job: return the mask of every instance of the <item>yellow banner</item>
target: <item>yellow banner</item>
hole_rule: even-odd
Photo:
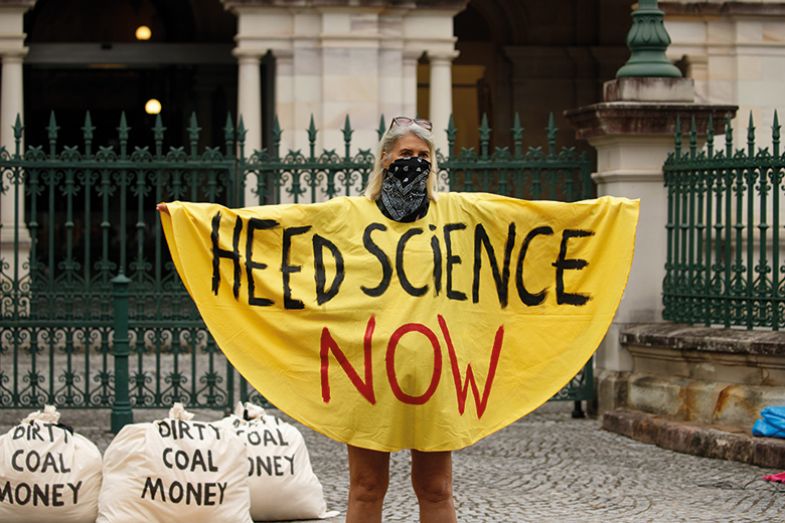
[[[374,203],[363,197],[341,197],[319,204],[266,206],[233,210],[214,204],[172,203],[162,221],[174,263],[212,335],[233,365],[265,397],[296,420],[338,441],[383,452],[411,448],[427,451],[453,450],[468,446],[535,409],[563,387],[588,360],[604,336],[622,296],[632,260],[639,201],[608,197],[574,203],[520,200],[489,194],[441,193],[423,219],[403,224],[385,218]]]

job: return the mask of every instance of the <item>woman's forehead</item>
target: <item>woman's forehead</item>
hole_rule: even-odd
[[[394,145],[393,149],[397,149],[424,150],[428,151],[429,149],[428,143],[414,133],[407,133],[399,138]]]

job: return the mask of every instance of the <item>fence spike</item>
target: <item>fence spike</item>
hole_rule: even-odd
[[[198,152],[197,149],[197,145],[201,129],[198,125],[197,117],[195,112],[191,112],[189,127],[187,129],[189,137],[192,157],[196,157]]]
[[[274,150],[276,157],[278,157],[281,138],[283,132],[281,128],[278,116],[276,114],[274,119],[272,133],[273,142]]]
[[[555,120],[554,113],[550,111],[548,119],[547,131],[548,151],[548,155],[551,156],[554,154],[556,146],[556,138],[558,130],[555,124]]]
[[[488,121],[487,114],[483,112],[481,123],[479,131],[480,135],[481,152],[482,158],[487,158],[488,150],[488,146],[490,138],[491,130],[489,126]]]
[[[233,120],[232,121],[231,113],[227,112],[226,122],[224,129],[224,136],[226,152],[226,157],[232,157],[234,152],[234,136],[235,136]]]
[[[385,118],[384,114],[381,114],[379,125],[377,131],[378,138],[381,142],[381,140],[386,131],[386,125]]]
[[[13,127],[12,126],[13,131],[15,146],[15,156],[18,157],[20,153],[22,136],[24,128],[22,124],[21,117],[17,112],[15,121]]]
[[[755,142],[755,129],[752,111],[750,111],[749,116],[747,134],[748,155],[750,158],[754,156]]]
[[[522,141],[523,139],[524,129],[521,124],[520,119],[519,113],[516,111],[514,115],[514,121],[512,129],[513,138],[514,142],[515,153],[515,157],[518,158],[522,157],[523,153],[523,145]]]
[[[781,127],[779,123],[778,114],[777,110],[775,108],[773,120],[772,131],[773,153],[774,157],[779,157],[780,141],[780,131]]]
[[[454,147],[456,139],[457,133],[457,129],[455,125],[454,118],[453,114],[450,114],[448,121],[448,125],[445,131],[447,136],[448,142],[448,156],[451,157],[454,155]]]
[[[240,115],[238,122],[237,135],[237,139],[240,158],[244,158],[244,153],[245,139],[247,134],[247,130],[244,125],[243,117]]]
[[[309,142],[310,158],[313,159],[315,155],[315,146],[317,134],[318,132],[315,126],[314,120],[313,113],[311,113],[309,125],[307,130],[308,140]]]
[[[696,154],[697,150],[697,129],[695,116],[694,113],[691,117],[690,129],[689,142],[690,152],[690,156],[694,158]]]
[[[354,131],[351,126],[350,120],[350,116],[347,114],[345,117],[345,122],[342,131],[344,137],[344,141],[347,142],[351,141],[351,137]]]
[[[55,112],[52,110],[50,114],[49,122],[47,127],[47,131],[50,147],[50,155],[54,157],[56,154],[56,146],[58,135],[59,126],[57,126]]]
[[[674,141],[675,157],[677,158],[681,157],[682,138],[681,125],[681,119],[679,114],[677,114],[675,123],[674,132]]]
[[[81,129],[83,132],[83,136],[86,141],[92,141],[93,137],[93,132],[96,128],[92,123],[91,118],[91,114],[88,109],[85,114],[84,124]]]
[[[120,144],[120,154],[122,158],[125,158],[127,150],[127,144],[131,128],[127,124],[126,116],[124,111],[121,111],[120,123],[118,127],[116,128],[118,132]]]
[[[725,119],[725,141],[726,157],[731,159],[733,152],[733,130],[731,126],[731,122],[730,117],[726,116]]]
[[[91,156],[92,152],[92,141],[94,136],[93,131],[95,130],[95,126],[92,125],[91,114],[88,109],[85,114],[84,125],[80,128],[83,132],[83,138],[85,146],[85,153],[87,157]]]
[[[156,153],[156,157],[160,157],[162,154],[162,145],[164,137],[164,133],[167,128],[163,126],[160,113],[156,115],[155,123],[153,129],[154,138]]]
[[[709,160],[713,157],[714,143],[714,137],[715,139],[713,117],[711,113],[710,113],[707,120],[707,129],[706,136],[708,155]]]

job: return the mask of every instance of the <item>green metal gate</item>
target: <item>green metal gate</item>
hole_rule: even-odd
[[[149,147],[129,146],[130,132],[123,114],[119,122],[116,146],[94,146],[94,129],[88,112],[82,128],[83,143],[80,147],[58,145],[58,127],[53,113],[48,129],[49,144],[21,147],[23,128],[18,120],[14,129],[15,151],[0,150],[0,186],[6,222],[0,231],[4,240],[0,273],[0,408],[38,408],[49,402],[64,408],[113,407],[113,427],[130,419],[131,409],[165,407],[178,400],[193,408],[229,409],[236,400],[264,401],[231,367],[202,323],[170,260],[155,208],[157,202],[177,199],[245,206],[248,186],[256,204],[318,201],[338,195],[360,195],[372,170],[373,156],[367,149],[352,153],[352,130],[348,117],[343,130],[344,150],[316,153],[317,129],[308,129],[309,151],[278,154],[281,132],[276,123],[272,147],[245,156],[243,122],[236,127],[228,117],[221,146],[198,149],[200,129],[192,116],[187,147],[164,147],[165,129],[159,116],[155,122]],[[557,150],[554,120],[548,121],[547,148],[522,147],[523,130],[516,115],[512,150],[501,147],[489,152],[490,130],[484,117],[479,150],[452,151],[457,130],[451,125],[447,131],[451,154],[439,158],[441,188],[465,191],[490,191],[521,198],[575,200],[594,196],[588,157],[568,148]],[[591,361],[555,399],[580,401],[594,398]],[[379,134],[386,128],[382,117]]]

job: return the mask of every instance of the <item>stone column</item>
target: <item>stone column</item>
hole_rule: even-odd
[[[605,83],[604,102],[565,112],[566,116],[576,128],[576,138],[588,140],[597,151],[597,170],[593,177],[597,184],[597,196],[610,195],[640,199],[641,203],[633,264],[624,296],[611,326],[597,353],[595,360],[600,411],[605,411],[624,405],[626,394],[626,377],[632,369],[632,357],[619,342],[619,333],[627,324],[662,321],[662,282],[665,274],[667,202],[667,195],[663,182],[662,167],[669,152],[673,150],[676,115],[685,123],[695,117],[699,131],[705,133],[708,117],[712,115],[717,134],[721,134],[724,118],[735,114],[736,106],[694,104],[694,85],[691,79],[674,78],[629,77]]]
[[[23,59],[28,50],[24,45],[23,16],[26,11],[34,6],[36,0],[0,0],[0,57],[2,61],[2,78],[0,88],[0,143],[12,155],[15,149],[13,128],[17,115],[24,125],[23,103]],[[4,172],[0,176],[0,183],[7,184],[8,190],[0,198],[0,256],[9,266],[7,275],[21,277],[21,267],[28,257],[30,241],[29,233],[24,222],[24,188],[19,186],[19,198],[15,200],[14,188]],[[16,248],[19,265],[14,263],[14,254]],[[19,242],[15,246],[15,239]]]
[[[245,153],[248,157],[255,150],[261,148],[262,144],[261,80],[260,61],[261,55],[256,52],[246,52],[236,48],[234,53],[238,60],[238,123],[241,116],[247,131],[245,142]]]
[[[275,109],[279,124],[283,131],[279,148],[279,153],[283,158],[293,146],[294,142],[293,132],[295,128],[294,109],[294,91],[295,85],[293,73],[293,53],[290,49],[274,50],[275,59]]]
[[[459,55],[457,51],[439,52],[429,51],[428,55],[430,63],[430,120],[432,121],[436,146],[446,155],[448,144],[445,131],[452,113],[452,60]]]
[[[399,40],[382,40],[380,44],[379,55],[379,110],[388,123],[393,117],[403,114],[403,108],[404,92],[401,85],[405,83],[403,77],[403,67],[402,46]]]
[[[418,60],[423,51],[411,49],[404,49],[402,57],[402,92],[403,96],[402,103],[402,115],[413,117],[417,117],[417,70]],[[390,115],[391,118],[398,115]]]

